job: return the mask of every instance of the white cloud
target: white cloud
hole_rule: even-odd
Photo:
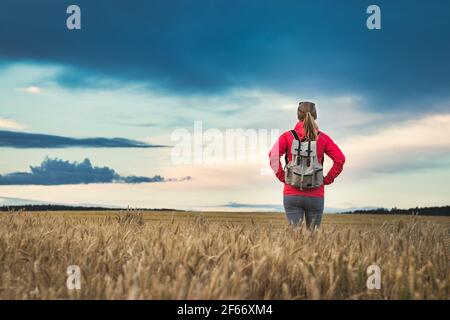
[[[22,124],[9,119],[4,119],[0,118],[0,128],[16,130],[22,130],[26,128],[26,126]]]
[[[29,87],[22,88],[18,88],[17,91],[24,92],[30,94],[39,94],[43,91],[42,90],[40,87],[34,86],[27,86]]]
[[[438,157],[450,156],[450,114],[439,114],[437,115],[431,115],[420,119],[407,121],[379,129],[378,131],[367,135],[356,135],[352,137],[348,137],[340,143],[347,158],[346,166],[349,171],[363,173],[392,171],[392,169],[398,169],[417,168],[431,162]]]

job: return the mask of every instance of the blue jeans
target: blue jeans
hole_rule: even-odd
[[[283,202],[287,218],[290,224],[294,226],[298,226],[302,223],[304,216],[305,218],[307,227],[314,229],[320,226],[323,213],[324,209],[324,197],[310,197],[298,195],[284,195]]]

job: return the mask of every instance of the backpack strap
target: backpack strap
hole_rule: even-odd
[[[317,142],[321,133],[321,131],[318,131],[317,137],[316,140]],[[324,157],[323,155],[321,163],[323,167],[324,161],[325,155]]]
[[[308,140],[308,145],[306,153],[307,151],[307,166],[308,168],[311,164],[311,152],[312,154],[311,145],[311,141]]]
[[[296,131],[294,130],[290,130],[290,131],[293,136],[295,140],[299,140],[300,142],[300,139]]]
[[[299,141],[298,156],[300,155],[301,143],[301,142],[297,133],[295,130],[290,130],[290,131],[294,138],[294,140],[298,140]],[[289,161],[288,157],[289,147],[287,147],[285,154],[285,165],[286,167]]]
[[[298,145],[296,157],[297,166],[298,165],[300,160],[301,146],[301,141],[296,131],[294,130],[290,130],[290,131],[294,138],[294,140],[297,140],[299,142]]]

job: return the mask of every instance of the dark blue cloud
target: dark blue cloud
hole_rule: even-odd
[[[97,79],[110,78],[120,81],[144,81],[160,89],[184,93],[215,93],[236,87],[256,86],[297,94],[300,98],[315,91],[333,93],[355,93],[367,96],[375,107],[386,111],[421,106],[449,97],[450,75],[450,40],[449,1],[377,0],[382,10],[382,31],[369,31],[366,27],[366,8],[373,2],[368,0],[326,1],[258,1],[254,0],[240,1],[190,1],[138,0],[131,3],[120,0],[76,0],[82,11],[82,30],[68,31],[65,26],[65,9],[72,1],[43,0],[39,1],[3,0],[0,5],[0,58],[12,61],[26,60],[63,64],[69,68],[57,80],[70,87],[91,87],[102,82]]]
[[[155,175],[154,177],[132,176],[121,177],[119,180],[125,183],[146,183],[157,182],[161,182],[165,181],[164,177],[163,177],[159,175]]]
[[[89,159],[85,159],[84,161],[79,163],[66,161],[58,159],[51,159],[47,158],[37,167],[30,166],[31,172],[18,172],[2,175],[0,175],[0,185],[57,185],[80,184],[105,183],[147,183],[173,181],[180,181],[175,179],[166,179],[158,174],[153,177],[135,176],[121,176],[112,169],[108,167],[93,167]],[[190,179],[189,176],[180,180]]]
[[[161,145],[153,145],[138,141],[121,138],[74,138],[42,134],[29,133],[10,131],[4,131],[0,130],[0,147],[25,148],[66,148],[70,147],[103,148],[143,148],[166,147]]]

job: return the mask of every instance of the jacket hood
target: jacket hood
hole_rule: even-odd
[[[294,130],[298,133],[300,139],[302,139],[305,135],[303,125],[303,121],[299,121],[295,126]]]

